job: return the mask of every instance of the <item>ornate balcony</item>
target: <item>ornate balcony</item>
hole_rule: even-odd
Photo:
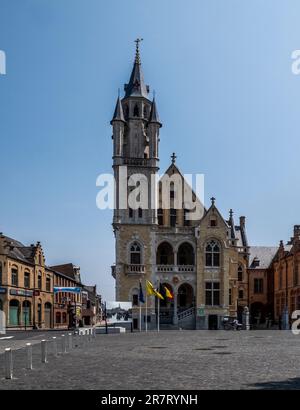
[[[145,265],[139,264],[130,264],[126,265],[126,273],[129,274],[141,274],[145,273]]]
[[[175,272],[173,273],[190,272],[195,272],[195,265],[156,265],[156,272],[163,272],[170,273]]]

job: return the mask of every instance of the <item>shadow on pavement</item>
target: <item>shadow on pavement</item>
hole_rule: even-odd
[[[281,381],[272,381],[268,382],[256,383],[248,386],[258,389],[265,390],[300,390],[300,377],[296,377],[298,378],[289,379]]]

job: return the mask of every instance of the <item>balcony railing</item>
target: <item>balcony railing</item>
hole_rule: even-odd
[[[156,265],[156,271],[159,272],[166,272],[170,273],[175,272],[195,272],[195,265]]]
[[[127,265],[126,273],[131,274],[136,274],[145,273],[145,265],[139,264],[131,264]]]

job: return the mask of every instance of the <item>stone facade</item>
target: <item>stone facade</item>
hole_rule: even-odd
[[[123,99],[118,98],[112,121],[113,135],[113,166],[116,183],[116,206],[113,219],[116,261],[112,268],[112,273],[116,281],[116,301],[133,301],[134,326],[144,328],[146,322],[153,328],[156,324],[158,307],[157,302],[153,297],[148,297],[146,306],[142,304],[142,324],[139,323],[138,295],[140,282],[145,292],[145,280],[152,282],[155,286],[168,287],[174,296],[173,300],[165,300],[160,303],[160,321],[162,325],[205,329],[221,328],[224,316],[237,316],[242,320],[242,312],[248,301],[248,277],[247,273],[249,249],[246,235],[245,218],[241,216],[239,226],[235,225],[232,210],[228,219],[224,219],[216,207],[213,197],[209,209],[205,209],[176,165],[176,155],[172,154],[172,163],[153,188],[151,177],[158,176],[159,152],[159,134],[161,126],[155,100],[149,101],[149,87],[145,85],[141,65],[138,46],[129,83],[125,87],[125,95]],[[147,200],[147,206],[132,207],[129,198],[132,190],[140,186],[140,198],[143,194]],[[130,180],[136,174],[143,175],[142,182],[136,185]],[[126,194],[122,191],[127,184],[132,186]],[[189,190],[188,201],[181,194]],[[155,197],[155,207],[151,208],[153,197]],[[189,218],[193,212],[193,219]]]

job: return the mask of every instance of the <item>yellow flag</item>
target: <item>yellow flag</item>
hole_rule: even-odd
[[[147,280],[146,281],[146,287],[147,293],[149,296],[154,295],[155,295],[155,290],[152,284],[152,283]]]
[[[164,300],[163,296],[155,289],[153,285],[150,281],[146,280],[146,286],[147,294],[151,296],[152,295],[156,296],[163,300]]]

